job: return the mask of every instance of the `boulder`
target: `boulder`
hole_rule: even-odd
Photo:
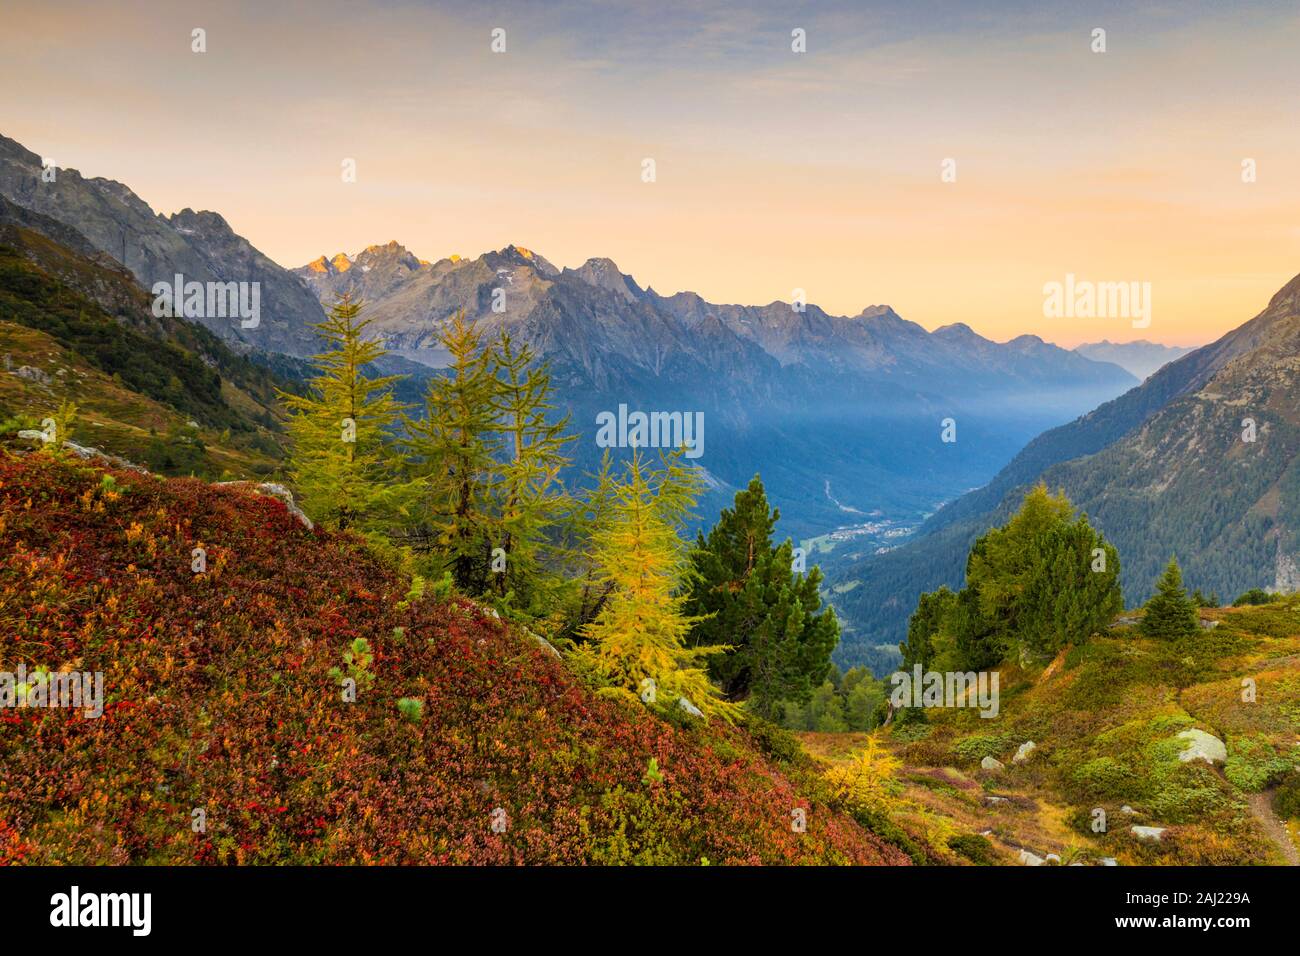
[[[1198,730],[1186,730],[1177,735],[1179,739],[1188,741],[1187,747],[1178,755],[1181,762],[1189,762],[1200,759],[1210,764],[1225,763],[1227,758],[1227,752],[1226,745],[1216,737],[1204,731]]]
[[[22,365],[11,373],[22,379],[44,385],[48,385],[51,381],[50,375],[41,369],[26,365]]]
[[[128,470],[147,475],[150,473],[146,469],[118,456],[107,453],[95,448],[81,445],[71,441],[64,441],[61,446],[63,450],[71,453],[82,460],[98,459],[113,467],[123,470]],[[17,438],[45,443],[44,433],[38,430],[24,429],[17,432]]]
[[[989,771],[1000,771],[1004,769],[1004,765],[994,757],[990,756],[986,756],[982,760],[980,765],[982,769]]]
[[[1135,825],[1131,827],[1131,832],[1140,839],[1148,840],[1160,841],[1166,828],[1162,827],[1142,826]]]
[[[1108,857],[1104,857],[1100,859],[1100,864],[1103,866],[1118,866],[1118,861],[1114,858]]]
[[[256,483],[244,480],[215,483],[222,487],[239,487],[260,495],[272,497],[284,503],[289,512],[302,524],[309,530],[313,529],[314,525],[310,518],[297,506],[292,494],[284,485],[270,482]]]
[[[1021,849],[1018,855],[1018,859],[1023,865],[1030,866],[1042,866],[1047,861],[1025,849]]]
[[[1028,741],[1020,745],[1013,759],[1013,763],[1018,763],[1023,762],[1029,758],[1032,753],[1036,748],[1036,743],[1032,741]]]
[[[117,456],[109,454],[92,447],[83,446],[71,441],[64,441],[62,446],[64,450],[71,452],[79,458],[84,460],[99,459],[117,468],[146,475],[150,473],[144,468]]]
[[[547,653],[551,656],[557,659],[561,658],[560,652],[548,641],[543,637],[530,629],[525,628],[527,635],[533,640]]]
[[[683,696],[678,699],[678,704],[681,709],[692,716],[697,717],[704,717],[703,712],[697,707],[687,698]]]

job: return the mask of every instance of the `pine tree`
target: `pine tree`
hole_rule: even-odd
[[[502,333],[493,354],[498,384],[494,400],[503,457],[492,493],[499,514],[497,547],[501,548],[505,563],[504,571],[492,573],[495,589],[501,597],[511,592],[525,605],[532,603],[542,583],[541,560],[548,530],[556,523],[567,500],[559,481],[560,472],[569,462],[562,448],[576,436],[564,435],[570,417],[554,418],[551,382],[547,366],[536,364],[534,352],[526,345],[517,348],[507,332]]]
[[[359,320],[363,305],[346,293],[330,308],[325,322],[314,326],[330,348],[312,359],[318,374],[303,396],[280,392],[279,396],[291,415],[287,426],[291,442],[288,471],[304,510],[317,522],[329,528],[374,531],[389,518],[388,487],[393,461],[384,440],[397,421],[401,408],[390,391],[400,376],[366,377],[362,369],[387,353],[377,341],[363,337],[370,320]]]
[[[1182,583],[1181,571],[1175,557],[1171,557],[1170,561],[1158,582],[1156,592],[1148,602],[1138,630],[1145,636],[1164,639],[1175,639],[1195,634],[1199,625],[1196,607],[1188,597]]]
[[[774,548],[770,540],[780,512],[769,508],[762,482],[756,475],[746,489],[736,494],[733,508],[725,509],[707,537],[700,535],[692,558],[694,570],[686,613],[699,619],[690,636],[695,647],[729,645],[731,649],[710,659],[710,671],[731,700],[747,699],[755,712],[775,720],[782,712],[785,700],[804,704],[826,676],[831,655],[838,641],[839,630],[833,609],[821,610],[820,569],[815,566],[805,575],[793,571],[793,544],[789,540]]]
[[[484,348],[479,332],[459,313],[441,336],[441,342],[452,358],[446,374],[430,380],[426,394],[426,414],[422,420],[406,418],[407,443],[413,462],[413,478],[406,490],[416,498],[411,512],[420,529],[427,531],[440,569],[450,571],[457,586],[467,593],[480,594],[488,589],[492,545],[499,537],[499,524],[493,516],[490,496],[500,441],[496,429],[498,382],[494,374],[491,351]]]
[[[907,639],[898,646],[902,657],[901,668],[909,671],[917,664],[928,670],[935,654],[935,640],[956,603],[956,594],[945,585],[933,592],[923,593],[920,597],[917,608],[909,620]]]
[[[732,718],[731,709],[717,694],[701,664],[706,652],[686,647],[685,640],[694,621],[683,613],[684,598],[677,591],[690,566],[679,530],[698,493],[698,478],[672,459],[660,470],[648,469],[639,453],[627,463],[627,478],[617,486],[612,521],[591,545],[603,581],[609,585],[608,597],[595,620],[582,629],[587,642],[578,648],[578,657],[614,692],[652,698],[658,703],[674,708],[683,697],[706,714]]]
[[[909,624],[908,640],[899,646],[908,667],[918,663],[935,670],[982,670],[1014,654],[1022,659],[1050,657],[1066,644],[1080,643],[1104,629],[1123,608],[1118,552],[1088,522],[1086,515],[1076,516],[1065,495],[1052,495],[1041,483],[1027,493],[1022,506],[1006,525],[990,530],[975,541],[968,556],[965,586],[955,595],[943,588],[923,596]]]

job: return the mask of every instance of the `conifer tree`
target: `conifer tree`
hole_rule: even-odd
[[[450,571],[459,589],[478,595],[487,589],[493,543],[498,537],[499,524],[492,513],[490,495],[500,443],[496,428],[498,382],[494,374],[491,351],[484,348],[479,332],[464,319],[463,312],[456,315],[440,339],[452,358],[445,375],[430,379],[426,395],[426,416],[421,420],[406,418],[407,443],[413,460],[413,479],[406,490],[416,498],[410,512],[419,526],[428,531],[432,548],[444,570]]]
[[[638,452],[627,463],[627,478],[617,485],[613,515],[606,529],[592,543],[593,553],[610,593],[595,620],[582,629],[587,642],[578,648],[578,656],[613,692],[635,695],[669,707],[679,706],[682,697],[709,716],[732,717],[731,708],[719,698],[702,665],[708,651],[686,648],[686,638],[694,621],[683,613],[685,598],[677,593],[690,565],[680,529],[698,493],[699,479],[674,459],[668,459],[661,470],[649,469]]]
[[[789,540],[774,548],[771,538],[780,511],[770,509],[760,477],[755,476],[746,489],[736,494],[734,508],[724,509],[718,522],[706,537],[701,533],[692,557],[694,572],[686,614],[700,619],[691,632],[691,644],[698,647],[730,645],[730,650],[710,658],[710,671],[731,700],[748,699],[754,711],[774,720],[783,711],[782,701],[806,702],[825,678],[840,631],[832,608],[821,610],[820,569],[814,566],[806,575],[793,571],[793,544]]]
[[[566,499],[559,481],[560,472],[569,462],[562,448],[576,436],[564,434],[570,417],[554,418],[551,381],[547,365],[537,365],[533,351],[526,344],[517,348],[508,332],[502,332],[493,354],[498,385],[493,399],[501,442],[502,461],[491,493],[499,513],[497,524],[499,539],[494,543],[504,560],[504,570],[494,569],[492,577],[496,592],[503,596],[512,591],[520,602],[531,603],[542,582],[541,555],[547,543],[546,532],[557,522]]]
[[[1066,644],[1083,642],[1106,627],[1123,606],[1119,583],[1120,563],[1117,551],[1089,523],[1085,515],[1076,516],[1065,495],[1052,495],[1041,483],[1027,493],[1020,509],[1004,526],[986,532],[975,541],[968,556],[965,586],[955,594],[944,589],[924,595],[909,625],[908,640],[899,646],[908,667],[920,663],[934,670],[978,670],[993,666],[1011,654],[1032,658],[1051,656]]]
[[[599,471],[588,476],[591,481],[588,486],[571,504],[571,508],[559,525],[558,536],[562,544],[564,567],[567,576],[577,583],[576,605],[571,611],[563,636],[572,638],[580,635],[586,626],[600,613],[613,585],[602,575],[600,566],[590,546],[591,542],[601,540],[609,534],[615,516],[618,483],[614,474],[611,455],[607,449],[603,454]]]
[[[949,616],[956,604],[956,594],[945,585],[933,592],[923,593],[920,597],[917,608],[909,620],[907,639],[898,646],[902,657],[901,668],[909,671],[918,663],[925,669],[929,669],[935,654],[935,643],[941,627],[949,620]]]
[[[1164,639],[1175,639],[1195,634],[1199,625],[1196,607],[1188,597],[1182,583],[1181,571],[1175,557],[1171,557],[1170,561],[1158,582],[1156,592],[1148,602],[1139,629],[1145,636]]]
[[[365,376],[363,368],[387,353],[376,340],[363,337],[370,320],[359,319],[363,305],[346,293],[331,307],[324,322],[314,326],[329,347],[311,362],[318,372],[303,396],[278,393],[290,414],[287,427],[291,442],[288,471],[304,510],[319,523],[329,528],[374,531],[388,519],[388,490],[392,461],[384,438],[397,421],[401,408],[390,391],[400,376]]]

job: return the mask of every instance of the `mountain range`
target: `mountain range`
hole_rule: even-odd
[[[1116,365],[1095,362],[1030,335],[995,344],[960,323],[929,332],[881,304],[850,317],[829,315],[814,304],[718,305],[687,291],[666,296],[640,285],[608,259],[591,259],[578,268],[559,269],[537,253],[513,245],[471,258],[420,259],[395,242],[319,259],[294,271],[283,269],[242,237],[217,213],[186,211],[160,216],[124,184],[59,168],[48,182],[38,154],[0,136],[0,197],[70,229],[93,250],[123,265],[146,290],[179,274],[187,281],[257,283],[261,290],[261,321],[251,329],[228,317],[194,317],[234,350],[290,379],[306,375],[301,359],[319,350],[314,326],[337,293],[351,290],[364,300],[371,328],[392,351],[379,370],[408,374],[400,398],[417,403],[425,380],[444,364],[438,334],[460,309],[487,334],[505,328],[550,363],[558,408],[572,415],[574,475],[593,468],[601,452],[594,439],[596,414],[619,409],[702,413],[707,423],[705,453],[699,461],[710,490],[699,511],[709,516],[758,471],[782,510],[785,533],[803,537],[828,533],[848,522],[909,527],[946,500],[985,482],[1030,438],[1128,389],[1136,380]],[[955,420],[957,442],[941,441],[944,420]]]
[[[0,207],[8,293],[0,318],[31,331],[13,339],[34,355],[57,346],[86,361],[73,374],[92,377],[119,363],[118,383],[148,405],[157,423],[184,415],[204,428],[234,430],[258,456],[277,453],[275,383],[298,388],[319,345],[313,327],[336,296],[347,291],[364,300],[373,331],[392,352],[380,369],[408,374],[402,397],[412,402],[445,362],[438,335],[461,310],[486,335],[505,329],[550,363],[558,411],[570,414],[576,475],[594,466],[602,450],[594,439],[596,415],[620,408],[703,413],[707,426],[701,468],[709,489],[699,513],[709,517],[757,472],[782,512],[782,531],[802,540],[829,571],[828,587],[846,626],[840,661],[858,663],[899,640],[920,591],[958,584],[972,538],[1010,514],[1029,485],[1040,480],[1063,490],[1120,549],[1129,603],[1144,599],[1168,555],[1176,552],[1192,585],[1227,597],[1253,586],[1296,589],[1300,494],[1295,465],[1300,429],[1293,407],[1300,328],[1297,279],[1280,291],[1259,316],[1214,343],[1165,363],[1172,350],[1149,343],[1099,343],[1070,352],[1028,335],[997,344],[958,322],[929,332],[882,304],[849,316],[830,315],[815,304],[716,305],[689,291],[666,295],[643,286],[606,257],[560,269],[536,252],[513,245],[470,258],[421,259],[396,242],[320,258],[294,270],[282,269],[211,211],[158,215],[126,186],[62,168],[48,178],[36,153],[0,136]],[[262,321],[252,329],[226,318],[169,319],[148,309],[148,288],[179,273],[197,281],[256,282],[262,287]],[[23,384],[22,408],[46,399]],[[58,318],[78,311],[92,326]],[[140,424],[124,423],[125,446]],[[152,363],[122,358],[147,352]],[[1138,386],[1137,375],[1162,364]]]
[[[1032,435],[1126,389],[1137,381],[1115,365],[1095,362],[1029,335],[995,344],[960,323],[929,332],[883,305],[870,306],[854,317],[832,316],[814,304],[718,305],[687,291],[667,296],[643,287],[608,258],[591,258],[577,268],[558,268],[538,253],[514,245],[473,258],[422,259],[394,241],[353,254],[324,255],[293,271],[325,303],[346,292],[364,301],[373,332],[401,357],[437,369],[446,359],[437,338],[458,311],[489,335],[504,329],[545,357],[580,437],[572,452],[580,468],[593,468],[599,451],[592,439],[596,415],[624,404],[631,409],[701,411],[708,423],[707,451],[701,462],[718,503],[723,503],[757,471],[762,474],[793,535],[818,535],[871,512],[919,518],[940,502],[988,477]],[[941,424],[947,417],[957,421],[958,442],[943,443]]]

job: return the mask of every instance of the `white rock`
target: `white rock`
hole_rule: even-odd
[[[1178,738],[1189,742],[1187,747],[1178,755],[1181,762],[1189,762],[1200,759],[1210,764],[1219,763],[1225,763],[1227,758],[1227,750],[1225,744],[1215,736],[1200,730],[1188,730],[1178,733]]]
[[[527,635],[537,643],[547,653],[557,659],[561,659],[561,654],[552,644],[543,637],[530,629],[525,628]]]
[[[42,370],[31,366],[23,365],[11,373],[23,379],[41,384],[49,384],[51,380],[50,376]]]
[[[1131,827],[1131,832],[1140,839],[1149,839],[1159,842],[1166,829],[1162,827],[1142,826],[1135,825]]]
[[[992,771],[999,771],[1004,769],[1004,765],[994,757],[990,756],[986,756],[982,760],[980,765],[982,769]]]
[[[1118,862],[1115,858],[1105,857],[1106,858],[1101,858],[1100,862],[1102,866],[1118,866]]]
[[[269,482],[257,483],[243,480],[215,483],[220,487],[240,487],[259,495],[273,497],[283,502],[290,513],[310,531],[314,528],[313,522],[297,505],[290,490],[282,484]]]
[[[1021,863],[1027,866],[1040,866],[1044,864],[1045,860],[1030,852],[1022,848],[1019,852],[1018,857]]]
[[[703,712],[698,708],[686,697],[683,696],[678,699],[678,704],[681,709],[692,716],[699,717],[703,717]]]
[[[1136,815],[1137,811],[1130,806],[1126,804],[1120,808],[1120,812],[1129,815]]]
[[[1012,761],[1018,763],[1027,760],[1032,753],[1036,748],[1036,743],[1032,741],[1028,741],[1020,745]]]

